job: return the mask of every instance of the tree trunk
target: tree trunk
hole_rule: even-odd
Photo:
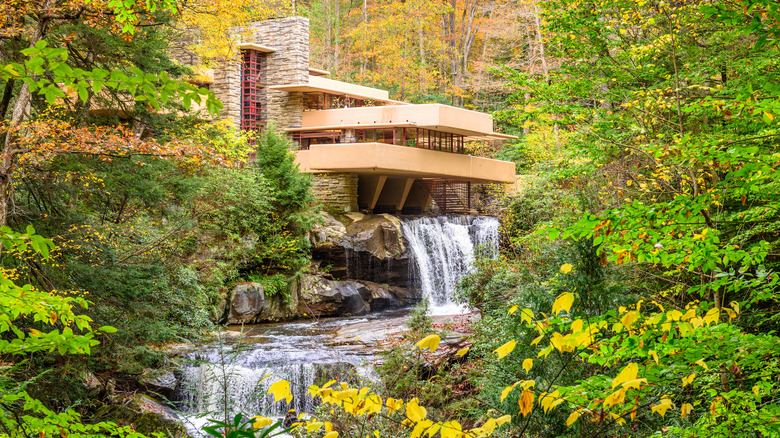
[[[335,21],[334,40],[333,69],[337,71],[339,64],[340,38],[340,0],[334,0],[335,6]]]
[[[6,226],[13,187],[11,176],[16,156],[21,151],[15,148],[14,142],[17,136],[14,132],[21,124],[25,120],[31,99],[31,92],[29,88],[29,84],[24,82],[16,98],[8,125],[8,130],[3,143],[3,155],[0,164],[0,205],[0,226]],[[54,4],[53,0],[47,0],[41,7],[41,11],[35,31],[30,40],[30,47],[34,47],[36,43],[42,40],[45,35],[47,24],[49,20],[48,12]]]

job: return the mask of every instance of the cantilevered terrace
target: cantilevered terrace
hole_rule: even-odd
[[[253,23],[253,41],[241,45],[241,62],[228,65],[215,76],[213,88],[225,105],[222,115],[232,118],[244,129],[264,129],[269,122],[289,133],[297,147],[297,160],[302,170],[315,175],[315,187],[322,201],[336,209],[348,211],[360,210],[418,212],[427,211],[433,203],[442,211],[471,211],[472,184],[515,182],[514,163],[465,155],[466,142],[477,140],[501,140],[513,137],[494,132],[491,115],[438,104],[413,105],[390,99],[388,91],[327,79],[328,72],[311,68],[309,61],[308,20],[299,16]]]
[[[387,91],[364,87],[310,75],[308,82],[270,87],[275,90],[303,93],[304,109],[300,126],[285,128],[297,146],[297,161],[303,171],[316,174],[325,179],[327,187],[339,187],[350,184],[349,177],[353,178],[358,191],[356,201],[345,208],[374,211],[427,211],[434,200],[442,211],[471,211],[471,183],[511,183],[515,178],[513,163],[465,155],[465,142],[477,140],[501,140],[513,137],[494,132],[492,116],[486,114],[439,104],[414,105],[389,99]],[[332,177],[340,176],[341,181],[333,182]]]

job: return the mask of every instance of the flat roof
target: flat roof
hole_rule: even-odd
[[[243,43],[238,46],[240,50],[254,50],[265,53],[272,53],[278,51],[274,48],[273,48],[253,43]]]
[[[390,99],[387,91],[374,88],[357,85],[325,78],[320,76],[316,76],[310,75],[307,83],[300,83],[269,86],[270,89],[292,92],[315,93],[324,93],[338,95],[342,95],[357,99],[374,101],[396,105],[408,105],[408,103]]]
[[[327,76],[331,74],[329,71],[320,69],[312,68],[310,66],[308,70],[311,75],[316,76]]]

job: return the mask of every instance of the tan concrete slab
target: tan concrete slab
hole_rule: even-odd
[[[356,143],[352,144],[312,145],[309,150],[297,151],[297,161],[302,171],[309,173],[336,172],[345,172],[414,178],[442,178],[463,180],[477,183],[500,182],[515,182],[515,163],[440,151],[377,143]]]

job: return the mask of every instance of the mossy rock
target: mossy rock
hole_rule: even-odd
[[[136,431],[145,435],[150,435],[154,433],[161,433],[170,438],[180,438],[187,437],[188,433],[184,425],[170,414],[165,407],[147,395],[138,394],[126,405],[114,405],[99,403],[92,415],[91,420],[95,422],[109,421],[122,426],[130,426]]]

